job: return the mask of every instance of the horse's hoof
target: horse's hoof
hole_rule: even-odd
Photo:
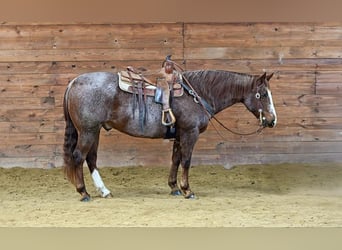
[[[112,193],[109,193],[102,198],[113,198],[113,197]]]
[[[190,194],[184,196],[185,199],[196,199],[196,197],[194,193],[190,193]]]
[[[173,192],[172,190],[170,194],[174,196],[181,196],[182,194],[183,193],[179,190],[174,190]]]
[[[89,195],[85,195],[79,200],[82,202],[89,202],[90,200],[90,196]]]

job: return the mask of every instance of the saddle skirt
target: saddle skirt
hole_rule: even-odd
[[[127,71],[120,71],[119,73],[118,71],[119,81],[119,88],[123,91],[130,93],[136,93],[136,92],[134,88],[135,83],[133,82],[144,82],[144,88],[143,90],[145,95],[150,96],[155,96],[158,88],[156,83],[138,74],[132,72],[128,73]],[[184,91],[182,86],[178,83],[174,83],[173,86],[173,97],[179,97],[183,95]]]

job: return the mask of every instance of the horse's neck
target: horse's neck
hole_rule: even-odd
[[[219,97],[214,99],[216,113],[217,113],[237,103],[242,102],[243,98],[243,97],[242,93],[238,93],[233,90],[227,90],[221,92]]]
[[[250,91],[253,79],[247,76],[246,77],[242,77],[237,80],[237,77],[232,77],[228,74],[233,74],[235,73],[225,72],[228,75],[220,81],[209,82],[204,79],[204,80],[195,81],[197,86],[193,86],[199,91],[198,95],[206,101],[213,109],[215,114],[237,103],[242,102],[247,91]]]

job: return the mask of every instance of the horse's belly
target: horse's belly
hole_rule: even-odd
[[[134,112],[130,111],[129,112],[130,108],[115,112],[115,117],[109,121],[103,123],[103,128],[107,130],[111,129],[115,129],[123,133],[133,136],[137,137],[152,138],[164,138],[167,128],[161,124],[161,114],[158,113],[162,110],[148,110],[145,116],[141,115],[137,110]]]
[[[150,138],[163,138],[165,135],[166,131],[166,127],[164,127],[160,124],[154,123],[147,123],[142,125],[137,122],[133,120],[124,125],[119,125],[112,122],[107,122],[103,124],[103,128],[107,130],[115,129],[121,132],[135,137]]]

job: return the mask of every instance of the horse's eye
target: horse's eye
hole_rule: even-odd
[[[258,91],[255,96],[257,99],[260,99],[260,93]]]

